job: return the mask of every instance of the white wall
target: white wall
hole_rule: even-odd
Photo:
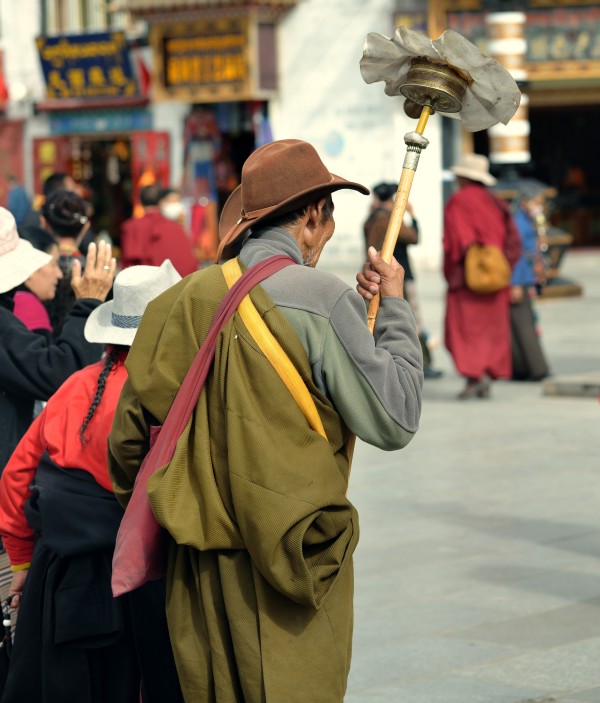
[[[331,172],[371,187],[381,180],[399,181],[405,150],[403,135],[414,128],[415,122],[404,115],[400,99],[385,96],[382,83],[367,85],[360,76],[359,63],[366,33],[374,31],[391,36],[394,0],[304,0],[286,15],[279,28],[280,92],[270,106],[274,138],[301,138],[313,143]],[[441,207],[441,130],[432,117],[426,135],[432,143],[422,155],[411,198],[421,224],[422,244],[412,249],[414,261],[430,266],[439,266]],[[334,194],[336,226],[336,234],[328,244],[321,258],[321,266],[357,270],[363,262],[363,243],[362,224],[368,212],[370,199],[350,190]]]
[[[184,129],[185,119],[191,109],[188,104],[173,102],[156,102],[151,105],[154,130],[168,132],[170,136],[170,179],[172,187],[180,187],[183,175],[184,145]]]
[[[23,103],[28,101],[41,99],[45,93],[45,86],[38,53],[34,38],[40,33],[40,0],[0,0],[0,24],[1,28],[0,45],[4,50],[4,61],[5,75],[11,94],[10,110],[18,112],[23,110]],[[23,95],[24,100],[15,104],[11,101]]]
[[[47,135],[48,131],[47,118],[43,116],[33,116],[33,102],[42,99],[45,94],[45,86],[35,39],[40,34],[40,0],[4,0],[0,0],[0,45],[4,52],[4,71],[10,97],[7,112],[8,119],[25,119],[24,148],[24,184],[31,193],[33,185],[32,160],[32,137]]]

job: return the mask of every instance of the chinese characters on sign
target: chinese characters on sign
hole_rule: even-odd
[[[130,66],[129,52],[124,34],[119,32],[68,36],[38,37],[36,41],[47,86],[47,95],[50,99],[115,97],[132,96],[138,94],[137,85]]]
[[[248,58],[249,44],[248,22],[246,18],[225,18],[183,24],[177,23],[162,25],[155,25],[152,29],[152,39],[161,87],[166,97],[175,97],[192,101],[210,101],[242,98],[250,92],[251,78]]]

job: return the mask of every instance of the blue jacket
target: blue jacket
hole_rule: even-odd
[[[536,277],[534,269],[534,262],[537,255],[538,248],[537,243],[537,231],[533,223],[523,208],[519,208],[515,213],[513,217],[521,238],[522,250],[521,255],[513,270],[511,280],[511,285],[531,286],[536,283]]]

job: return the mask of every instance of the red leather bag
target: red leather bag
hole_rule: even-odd
[[[229,290],[218,308],[206,338],[192,364],[179,390],[163,426],[151,428],[150,449],[143,462],[135,482],[131,498],[127,507],[117,535],[112,567],[112,592],[115,597],[138,588],[148,581],[159,578],[166,573],[167,534],[155,519],[147,496],[147,481],[156,471],[170,462],[175,451],[176,445],[192,414],[213,361],[218,334],[251,288],[281,269],[295,263],[289,256],[277,255],[263,261],[248,269]]]

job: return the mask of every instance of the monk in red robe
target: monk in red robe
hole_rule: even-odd
[[[163,192],[159,184],[155,183],[141,189],[140,198],[144,211],[143,217],[127,219],[121,226],[121,268],[125,269],[134,265],[160,266],[166,259],[170,260],[179,274],[184,277],[196,271],[198,266],[191,241],[182,225],[177,220],[178,211],[173,219],[166,216],[160,207]]]
[[[510,301],[508,287],[493,293],[477,294],[466,287],[464,276],[464,260],[467,247],[476,242],[497,246],[504,252],[512,268],[520,256],[520,239],[507,205],[485,188],[497,182],[489,172],[489,162],[485,156],[466,153],[452,170],[455,174],[459,190],[447,202],[444,215],[444,274],[448,284],[445,330],[445,343],[458,371],[466,380],[465,387],[458,397],[462,399],[474,397],[489,397],[491,379],[511,377]]]

